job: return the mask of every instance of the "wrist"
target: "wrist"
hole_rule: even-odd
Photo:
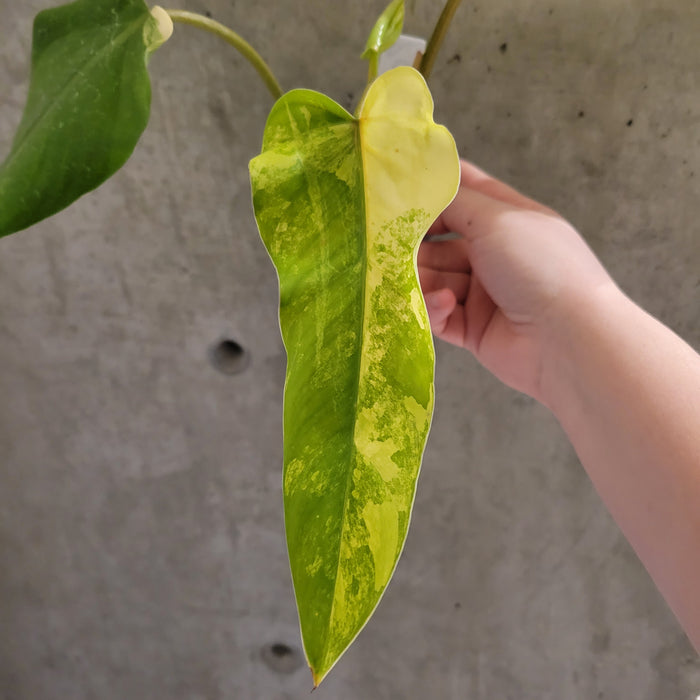
[[[606,352],[606,345],[615,346],[615,335],[623,332],[641,310],[610,279],[597,285],[571,293],[552,313],[548,319],[543,334],[539,400],[559,418],[578,400],[590,385],[590,379],[587,375],[589,361]]]

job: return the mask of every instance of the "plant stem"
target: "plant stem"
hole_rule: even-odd
[[[377,77],[378,71],[378,56],[376,52],[372,52],[368,59],[369,64],[368,71],[368,85]]]
[[[181,10],[165,10],[173,21],[191,25],[210,32],[220,37],[239,51],[253,66],[265,83],[273,97],[277,100],[282,94],[282,89],[269,67],[253,47],[238,34],[224,25],[210,18],[199,14]]]
[[[447,0],[446,4],[440,16],[428,43],[420,65],[420,71],[426,80],[427,80],[431,72],[441,45],[446,34],[452,19],[461,1],[462,0]]]

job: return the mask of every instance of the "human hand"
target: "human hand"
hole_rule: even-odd
[[[548,358],[547,346],[559,326],[575,313],[578,303],[599,287],[614,287],[614,283],[578,233],[554,211],[522,195],[469,163],[462,161],[460,188],[455,199],[432,226],[418,253],[418,270],[433,331],[439,338],[470,350],[481,363],[506,384],[546,403],[542,388],[542,378]],[[450,240],[431,240],[430,235],[455,232],[460,237]]]

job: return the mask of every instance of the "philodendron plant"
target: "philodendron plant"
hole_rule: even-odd
[[[354,115],[326,96],[306,89],[283,93],[263,59],[240,36],[212,19],[184,11],[148,8],[142,0],[79,0],[38,14],[34,24],[31,76],[26,107],[8,156],[0,168],[0,236],[11,234],[61,210],[111,176],[127,161],[148,121],[150,105],[148,58],[171,35],[174,20],[210,30],[229,42],[252,62],[277,100],[267,120],[261,154],[250,162],[253,204],[260,234],[280,277],[280,326],[288,357],[284,402],[284,507],[288,550],[305,652],[317,686],[374,612],[394,570],[406,537],[419,469],[432,415],[434,353],[428,318],[417,276],[416,251],[427,228],[458,191],[459,165],[455,143],[447,129],[432,122],[433,103],[425,78],[459,0],[448,0],[418,69],[403,66],[378,75],[378,56],[396,41],[403,26],[404,0],[393,0],[374,25],[363,56],[369,60],[369,84]]]

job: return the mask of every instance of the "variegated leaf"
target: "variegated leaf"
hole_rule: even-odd
[[[460,164],[450,132],[432,122],[433,101],[423,78],[412,68],[402,67],[385,73],[371,85],[355,118],[326,96],[307,90],[294,90],[277,101],[267,121],[262,152],[250,165],[255,211],[262,238],[278,271],[280,286],[280,323],[288,358],[284,411],[284,502],[288,548],[304,646],[316,685],[320,682],[371,616],[393,573],[406,537],[419,469],[432,415],[434,352],[427,314],[417,278],[416,249],[427,228],[457,192]]]

